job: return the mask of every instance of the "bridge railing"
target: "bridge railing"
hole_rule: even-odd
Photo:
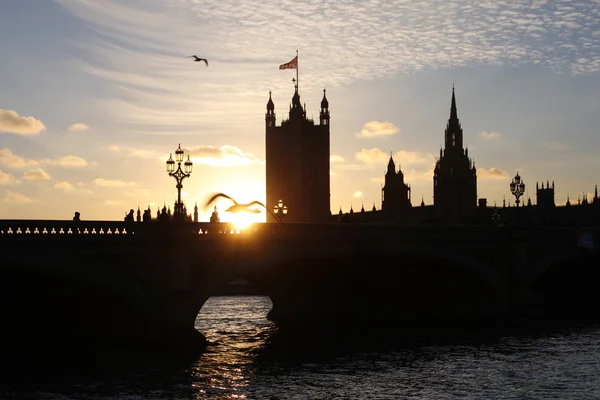
[[[92,236],[101,235],[125,235],[171,233],[176,232],[201,235],[210,234],[239,234],[245,232],[237,229],[230,223],[193,223],[187,222],[177,223],[152,221],[146,222],[102,221],[79,221],[57,220],[0,220],[0,237],[19,236],[30,236],[46,235],[55,236],[88,235]]]

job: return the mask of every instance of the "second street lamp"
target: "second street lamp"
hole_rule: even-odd
[[[188,154],[188,157],[184,164],[184,168],[182,171],[181,165],[184,158],[184,152],[179,145],[175,152],[176,157],[174,161],[171,154],[166,163],[167,172],[170,176],[174,177],[177,183],[176,187],[178,192],[178,196],[176,204],[174,206],[174,217],[177,219],[185,219],[183,213],[184,207],[181,198],[182,180],[191,176],[193,165]],[[175,164],[177,161],[177,168],[175,171]]]
[[[511,193],[515,196],[515,202],[517,207],[519,206],[520,200],[519,200],[521,196],[525,193],[525,185],[520,176],[518,171],[516,175],[513,179],[509,186],[510,188]]]
[[[287,206],[284,205],[282,200],[280,199],[273,209],[273,214],[277,220],[278,222],[282,222],[283,218],[286,216],[288,211]]]

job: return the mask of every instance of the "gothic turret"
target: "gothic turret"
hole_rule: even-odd
[[[306,114],[304,108],[301,103],[299,95],[297,85],[290,105],[289,118],[290,121],[301,119],[306,119]]]
[[[269,99],[266,106],[267,110],[265,118],[266,120],[266,126],[267,128],[276,126],[275,125],[275,121],[274,104],[271,97],[271,91],[269,91]]]
[[[321,102],[320,119],[320,124],[323,125],[329,125],[330,116],[329,113],[329,105],[328,101],[326,97],[326,91],[327,90],[323,89],[323,98]]]

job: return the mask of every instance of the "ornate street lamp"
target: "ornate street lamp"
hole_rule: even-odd
[[[176,157],[174,161],[171,154],[166,163],[167,172],[170,176],[174,177],[177,183],[176,187],[178,192],[178,196],[177,201],[174,207],[174,217],[177,219],[185,218],[183,211],[184,209],[181,199],[182,180],[191,176],[193,164],[188,154],[187,162],[185,161],[183,171],[181,167],[184,157],[184,152],[179,145],[175,152]],[[177,170],[175,170],[175,164],[177,161]]]
[[[278,222],[282,222],[283,218],[287,215],[288,211],[287,206],[284,205],[282,200],[280,199],[276,205],[274,206],[273,213]]]
[[[519,198],[525,193],[525,185],[518,173],[518,171],[516,175],[513,179],[509,186],[510,188],[511,193],[515,196],[515,202],[517,207],[518,207],[520,202]]]

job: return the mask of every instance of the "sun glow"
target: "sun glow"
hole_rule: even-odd
[[[233,214],[229,217],[231,221],[236,228],[240,230],[248,228],[252,223],[257,222],[257,215],[261,214],[244,213],[242,212],[240,213]]]

